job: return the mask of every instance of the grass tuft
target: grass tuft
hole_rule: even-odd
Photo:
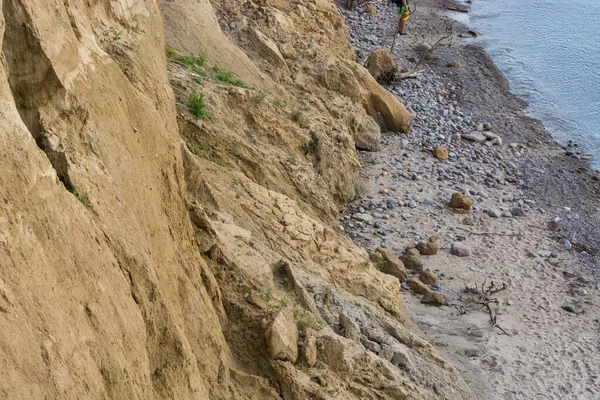
[[[309,328],[319,331],[323,328],[323,323],[311,312],[305,309],[301,308],[296,308],[294,311],[294,317],[296,321],[298,330],[304,331]]]
[[[206,64],[206,57],[204,53],[200,53],[197,57],[184,55],[179,54],[176,50],[170,48],[166,48],[166,54],[167,58],[180,63],[186,65],[190,67],[204,67]]]
[[[255,105],[258,106],[264,103],[266,99],[268,92],[262,89],[260,89],[252,96],[252,100]]]
[[[207,110],[206,111],[207,106],[205,100],[204,93],[194,88],[189,98],[188,102],[188,106],[191,112],[199,118],[203,120],[208,120],[209,116]]]
[[[240,79],[236,77],[232,72],[225,70],[215,66],[213,69],[214,77],[217,80],[222,83],[238,87],[246,88],[247,90],[252,88]]]

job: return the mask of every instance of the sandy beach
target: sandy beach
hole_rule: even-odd
[[[420,76],[393,83],[387,87],[407,106],[415,121],[410,135],[385,134],[381,152],[362,154],[365,194],[350,206],[339,222],[354,241],[372,251],[379,247],[389,247],[396,255],[438,234],[436,255],[420,255],[424,266],[437,274],[440,282],[431,288],[442,293],[447,304],[439,308],[421,303],[420,296],[404,284],[403,298],[422,332],[462,373],[481,399],[592,399],[600,397],[600,353],[597,251],[600,243],[599,178],[588,164],[554,141],[540,122],[525,116],[526,103],[510,94],[509,83],[466,28],[447,17],[448,2],[419,1],[417,11],[407,23],[408,35],[400,38],[393,55],[400,71],[409,70],[415,59],[449,31],[454,34],[450,46],[438,47],[420,69]],[[364,7],[343,13],[358,54],[364,60],[375,48],[390,48],[396,17],[392,5],[388,1],[369,2],[377,11],[375,16],[363,12]],[[492,280],[497,288],[505,283],[507,288],[491,295],[497,326],[492,327],[488,310],[465,291],[465,287],[488,287]],[[473,215],[455,214],[446,206],[456,191],[473,200]],[[502,139],[494,144],[467,140],[464,135],[474,132]],[[439,145],[449,151],[449,160],[439,160],[431,153]]]

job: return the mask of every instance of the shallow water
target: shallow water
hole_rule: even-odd
[[[453,15],[480,34],[478,40],[507,77],[514,93],[529,102],[529,115],[542,120],[546,128],[561,142],[572,140],[582,146],[584,151],[595,156],[593,163],[596,168],[600,167],[600,3],[596,0],[575,0],[568,2],[557,2],[553,0],[474,0],[471,6],[471,14]]]

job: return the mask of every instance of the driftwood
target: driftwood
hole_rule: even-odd
[[[468,233],[468,234],[479,235],[490,235],[509,236],[522,236],[522,232],[502,232],[482,231],[474,231],[466,228],[460,227],[456,227],[456,229],[459,229],[464,231]]]
[[[487,278],[479,288],[476,284],[472,285],[465,285],[464,293],[471,295],[466,298],[458,294],[457,295],[463,300],[478,305],[486,309],[490,317],[490,322],[492,327],[497,328],[505,334],[509,336],[513,336],[497,323],[497,316],[491,304],[498,304],[499,302],[497,298],[491,297],[493,295],[508,288],[508,284],[504,283],[500,286],[498,286],[492,281],[486,289]]]
[[[407,72],[401,73],[396,76],[396,80],[402,80],[415,77],[419,75],[417,69],[423,61],[429,58],[432,53],[437,47],[442,46],[450,46],[450,43],[443,43],[444,40],[451,40],[453,35],[452,29],[449,34],[441,38],[431,46],[431,48],[427,50],[425,54],[424,54],[416,61],[411,69]]]

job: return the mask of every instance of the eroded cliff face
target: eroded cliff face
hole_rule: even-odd
[[[0,393],[3,398],[406,398],[468,398],[472,395],[456,371],[439,356],[433,347],[417,336],[398,296],[399,281],[371,266],[366,253],[344,238],[336,226],[336,213],[356,195],[359,165],[354,148],[377,149],[380,129],[409,130],[410,118],[402,106],[355,62],[343,22],[331,2],[253,1],[192,0],[61,2],[4,0],[1,7],[0,120],[0,341]],[[300,358],[295,362],[273,358],[264,336],[280,309],[293,309],[290,330],[298,330]],[[192,91],[203,94],[204,119],[192,114],[188,101]],[[185,56],[203,54],[203,62],[166,61],[166,46]]]

